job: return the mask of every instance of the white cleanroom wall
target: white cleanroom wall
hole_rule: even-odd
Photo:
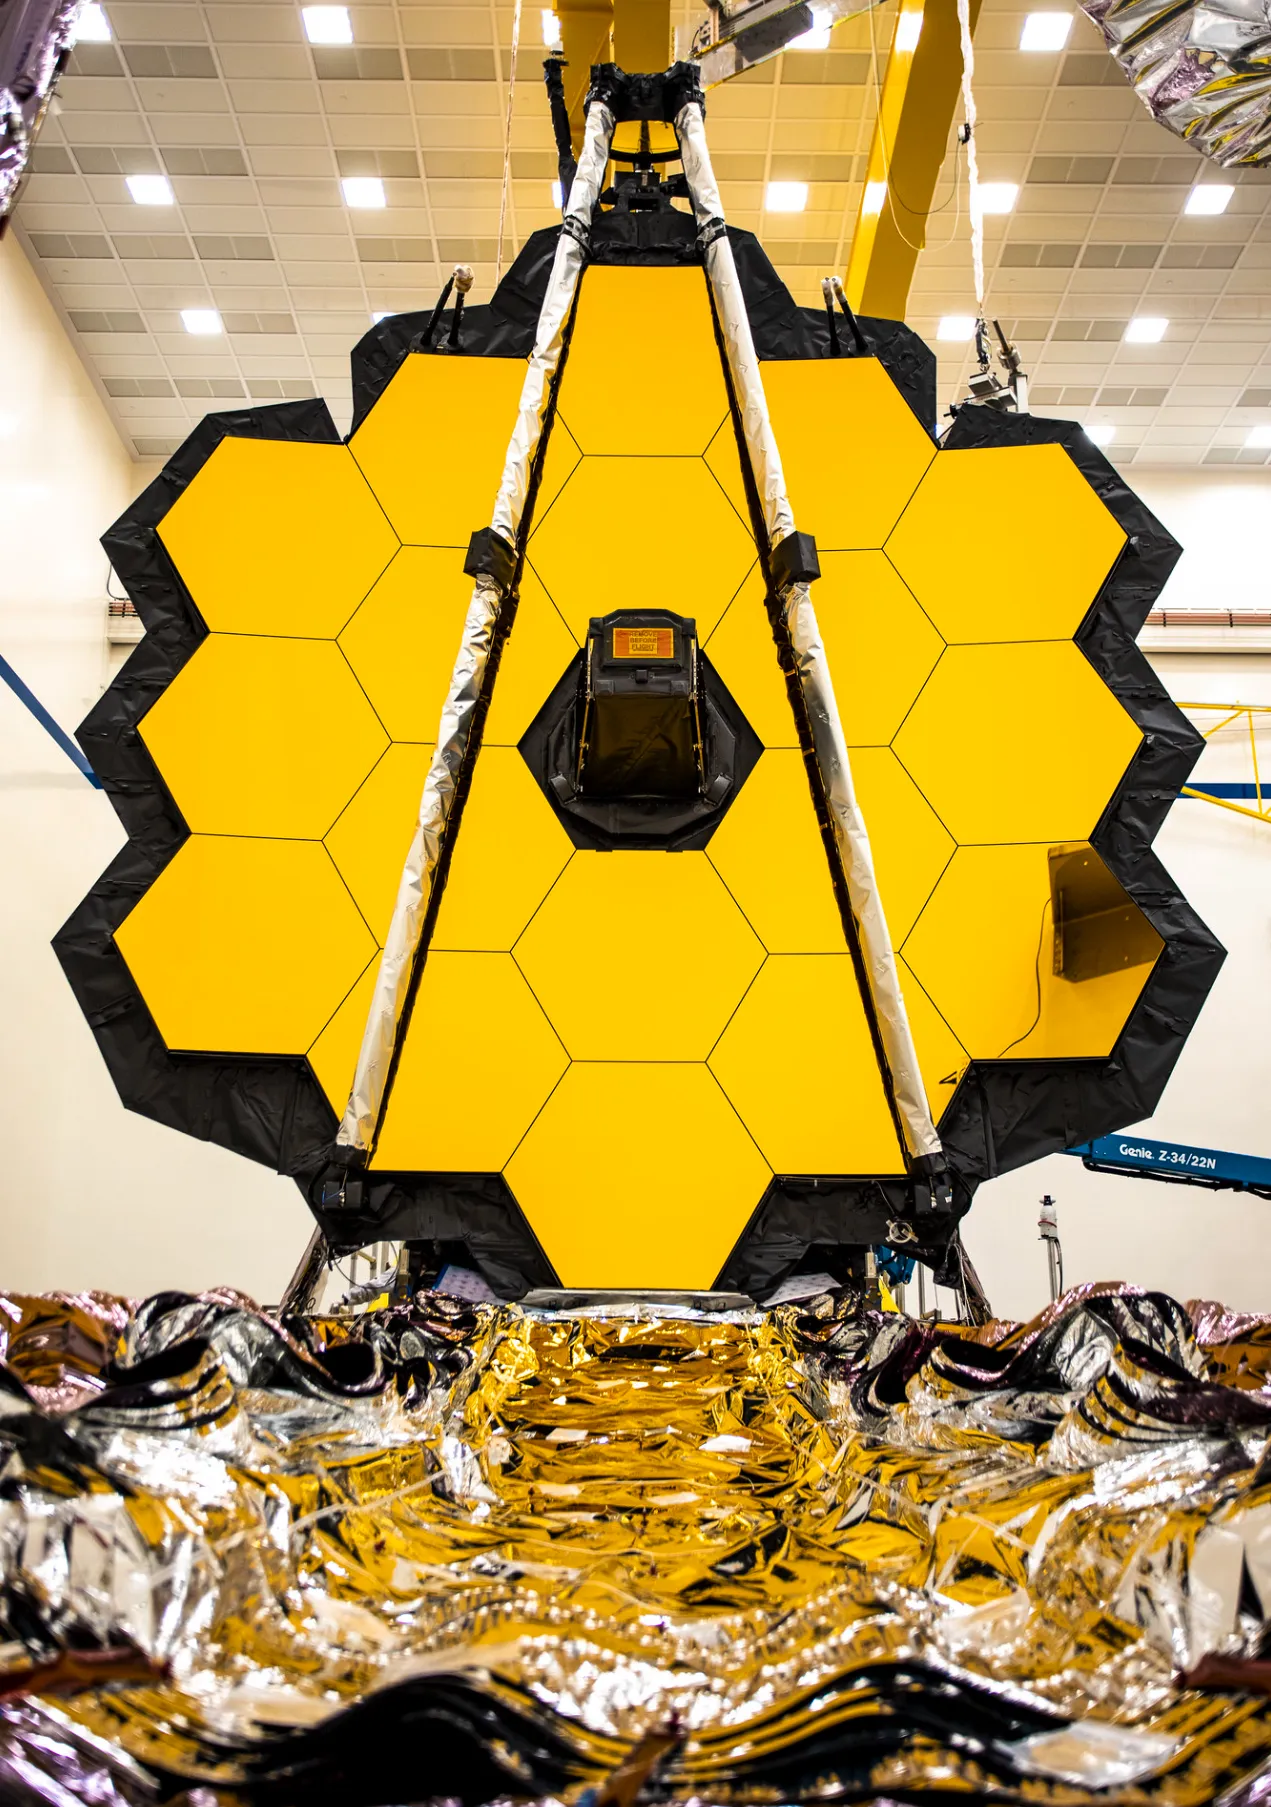
[[[243,1160],[124,1111],[49,941],[124,842],[110,803],[86,782],[8,688],[0,684],[0,833],[5,879],[0,890],[0,1093],[5,1102],[4,1174],[0,1189],[0,1289],[94,1288],[130,1293],[231,1282],[263,1298],[277,1296],[308,1234],[309,1217],[293,1185]],[[10,236],[0,246],[0,653],[70,732],[100,695],[108,665],[105,631],[106,561],[97,540],[154,470],[132,461],[18,243]]]

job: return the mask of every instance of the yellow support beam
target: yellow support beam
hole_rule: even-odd
[[[903,319],[918,252],[924,245],[928,217],[958,100],[962,61],[956,0],[903,0],[894,25],[867,170],[844,286],[853,310],[876,317]],[[972,30],[978,17],[981,0],[970,0]]]
[[[564,96],[575,154],[581,150],[584,122],[583,106],[588,89],[591,65],[613,60],[614,0],[556,0],[555,10],[561,26],[561,45],[566,66],[564,72]]]
[[[670,0],[558,0],[555,9],[561,28],[561,44],[565,59],[564,90],[575,153],[582,147],[583,109],[592,64],[613,61],[628,72],[653,72],[665,69],[671,61],[671,23]],[[668,137],[654,128],[654,139],[659,142]]]
[[[1271,788],[1264,790],[1260,774],[1257,738],[1257,728],[1271,726],[1271,711],[1271,705],[1247,705],[1239,703],[1182,702],[1177,705],[1185,711],[1219,716],[1208,728],[1197,725],[1206,742],[1225,729],[1237,727],[1248,734],[1253,779],[1254,807],[1211,794],[1202,789],[1184,786],[1181,794],[1271,825]]]
[[[664,70],[671,62],[671,25],[670,0],[615,0],[613,23],[613,58],[624,71],[648,73]]]

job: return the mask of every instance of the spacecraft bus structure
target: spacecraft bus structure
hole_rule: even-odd
[[[811,1249],[903,1238],[937,1258],[982,1179],[1149,1114],[1223,957],[1152,854],[1151,841],[1202,745],[1133,644],[1178,549],[1075,424],[967,406],[938,440],[933,356],[903,324],[863,319],[844,332],[791,299],[754,237],[726,226],[710,171],[695,71],[682,64],[655,78],[595,70],[586,139],[562,228],[533,234],[486,306],[381,320],[354,350],[354,430],[342,441],[321,402],[208,417],[103,542],[148,631],[79,735],[129,834],[128,844],[56,941],[125,1104],[294,1175],[335,1246],[386,1238],[462,1240],[492,1283],[513,1296],[532,1286],[766,1289]]]

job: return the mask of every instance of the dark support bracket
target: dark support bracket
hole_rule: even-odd
[[[814,536],[796,530],[771,549],[769,559],[773,580],[778,592],[793,584],[811,582],[822,576]]]
[[[558,159],[562,213],[567,204],[577,168],[572,147],[569,119],[564,94],[563,72],[567,65],[562,55],[556,54],[546,58],[543,65],[544,79],[549,99],[549,106]]]
[[[484,575],[493,577],[504,592],[511,587],[515,571],[516,559],[515,548],[494,531],[493,527],[485,527],[472,534],[464,566],[465,573],[474,578]]]
[[[625,72],[614,64],[599,64],[592,67],[587,106],[597,100],[607,107],[617,123],[644,120],[672,123],[686,103],[695,101],[704,108],[699,65],[678,61],[665,71],[651,74]]]

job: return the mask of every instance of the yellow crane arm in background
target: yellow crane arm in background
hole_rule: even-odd
[[[858,210],[845,282],[848,301],[857,313],[903,321],[918,254],[925,244],[928,215],[946,151],[960,89],[962,60],[956,0],[903,0],[893,26],[863,191]],[[970,23],[974,31],[981,0],[970,0]]]

